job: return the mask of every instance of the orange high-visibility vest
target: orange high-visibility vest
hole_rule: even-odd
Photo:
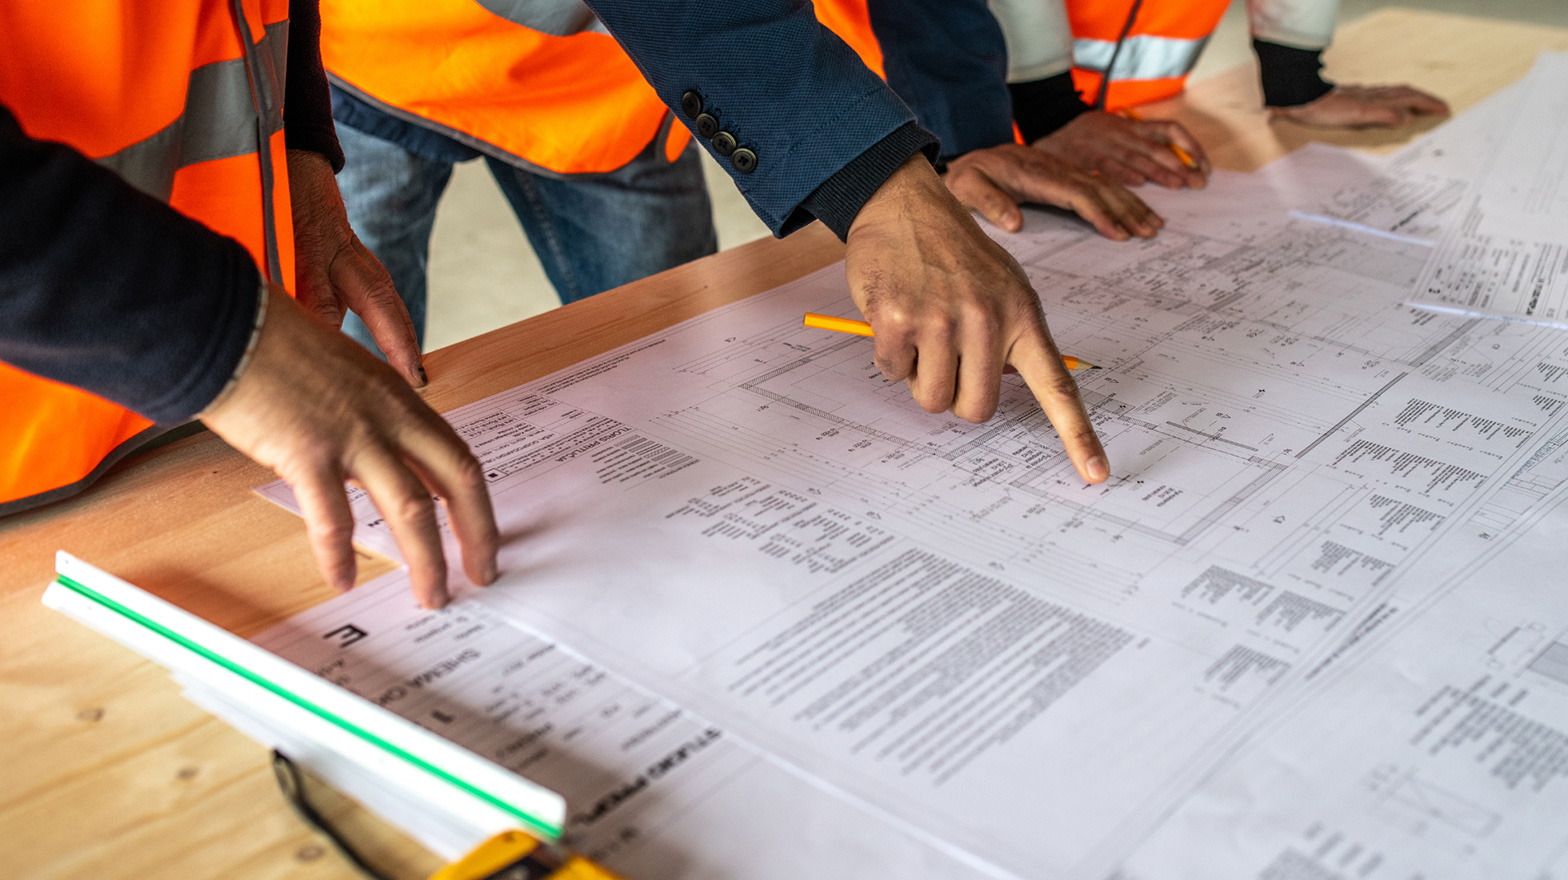
[[[293,288],[293,243],[282,119],[288,0],[164,0],[153,7],[138,0],[74,0],[65,11],[58,2],[14,0],[0,5],[0,99],[31,138],[63,142],[121,174],[131,184],[245,246],[273,283]],[[0,364],[0,513],[8,513],[64,497],[82,489],[116,460],[158,432],[149,420],[93,394]]]
[[[1068,0],[1067,8],[1073,36],[1073,83],[1085,100],[1092,102],[1100,91],[1106,68],[1115,59],[1104,108],[1113,111],[1127,106],[1165,99],[1180,93],[1203,48],[1229,5],[1226,0]]]
[[[324,64],[335,85],[397,117],[412,117],[480,150],[517,165],[556,174],[588,174],[613,172],[635,159],[663,133],[665,158],[675,161],[690,138],[616,41],[578,3],[541,0],[533,4],[499,4],[482,0],[323,0],[321,49]],[[880,74],[882,57],[871,34],[864,0],[830,0],[817,4],[818,17],[854,47]]]
[[[880,77],[886,78],[882,51],[871,25],[867,0],[814,0],[814,9],[819,22],[833,32],[855,51],[865,65]]]
[[[322,61],[335,85],[396,116],[413,116],[459,140],[512,163],[556,174],[606,173],[628,164],[666,129],[665,156],[674,162],[689,139],[684,127],[670,125],[671,113],[610,34],[590,30],[597,22],[585,8],[546,0],[533,5],[515,4],[516,21],[491,11],[476,0],[325,0],[320,4]],[[531,10],[539,14],[532,21],[524,15]]]

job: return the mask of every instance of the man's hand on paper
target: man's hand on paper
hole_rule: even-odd
[[[1117,182],[1089,174],[1048,153],[1018,144],[1007,144],[969,152],[950,162],[944,179],[950,191],[965,206],[978,211],[989,220],[1009,232],[1021,230],[1023,219],[1018,204],[1026,202],[1046,204],[1074,211],[1108,238],[1122,242],[1130,237],[1152,238],[1165,222],[1139,198]]]
[[[1393,128],[1403,126],[1422,116],[1447,115],[1450,111],[1448,105],[1439,98],[1406,85],[1379,86],[1336,85],[1332,90],[1313,101],[1299,106],[1269,108],[1271,117],[1317,127],[1344,128]]]
[[[427,382],[413,323],[386,270],[353,233],[328,159],[310,150],[287,150],[296,259],[295,288],[299,303],[329,326],[338,327],[349,310],[360,317],[391,364],[413,387],[423,387]]]
[[[875,331],[876,364],[889,380],[907,382],[916,401],[929,412],[950,411],[969,422],[987,421],[997,410],[1003,364],[1012,364],[1026,381],[1058,433],[1079,474],[1089,483],[1103,482],[1109,475],[1107,460],[1074,382],[1049,334],[1040,303],[1019,263],[981,231],[971,214],[951,196],[923,156],[913,156],[863,206],[847,236],[846,272],[853,298]]]
[[[1094,172],[1127,186],[1137,186],[1149,180],[1170,189],[1204,187],[1212,167],[1199,142],[1178,123],[1164,120],[1135,120],[1102,111],[1088,111],[1056,131],[1035,141],[1031,146],[1084,170]],[[1173,143],[1192,157],[1197,168],[1189,168],[1169,149]]]
[[[327,582],[341,591],[354,586],[356,563],[351,541],[354,525],[344,487],[346,478],[364,487],[391,528],[408,565],[415,598],[427,608],[447,604],[447,571],[431,493],[441,497],[462,550],[464,570],[471,581],[484,586],[496,579],[498,532],[480,465],[449,425],[427,407],[399,376],[352,340],[308,314],[279,288],[269,290],[266,316],[254,354],[231,390],[200,416],[203,422],[229,444],[274,471],[295,489],[318,564]]]

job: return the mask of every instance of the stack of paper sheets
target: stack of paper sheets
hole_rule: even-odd
[[[1478,174],[1464,176],[1470,184],[1413,291],[1413,301],[1432,308],[1568,327],[1568,53],[1542,54],[1527,78],[1487,104],[1485,115],[1491,137],[1471,135],[1462,142],[1463,152],[1484,158]]]
[[[302,614],[256,640],[261,647],[503,768],[565,795],[567,836],[628,877],[1369,878],[1568,877],[1568,591],[1556,589],[1568,522],[1568,335],[1547,327],[1411,308],[1466,235],[1502,235],[1470,219],[1555,210],[1555,203],[1492,197],[1508,173],[1476,155],[1509,148],[1532,78],[1385,161],[1313,146],[1253,174],[1218,173],[1204,192],[1142,192],[1169,221],[1156,240],[1114,244],[1073,221],[1031,212],[1021,233],[991,232],[1030,273],[1061,348],[1105,367],[1080,380],[1114,470],[1106,485],[1084,487],[1024,385],[1007,377],[997,418],[981,426],[923,412],[875,371],[869,342],[801,327],[803,312],[855,315],[839,266],[694,319],[572,368],[447,414],[484,463],[506,542],[500,582],[482,591],[452,582],[458,601],[439,613],[418,609],[397,572]],[[353,793],[443,852],[462,844],[462,829],[434,830],[404,796],[338,773]],[[197,699],[261,739],[309,751],[309,736],[205,688]],[[395,555],[390,533],[363,496],[354,497],[359,541]],[[1560,77],[1561,60],[1547,57],[1532,77]],[[287,486],[260,491],[292,507]]]

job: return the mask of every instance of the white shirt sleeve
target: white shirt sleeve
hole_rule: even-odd
[[[1320,50],[1328,46],[1332,39],[1338,12],[1338,0],[1248,0],[1248,12],[1252,36],[1257,39],[1303,49]]]
[[[1003,30],[1008,56],[1008,82],[1028,82],[1047,78],[1067,72],[1072,66],[1073,41],[1064,0],[988,0],[990,9]]]

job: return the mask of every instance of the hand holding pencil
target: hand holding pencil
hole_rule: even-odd
[[[1033,147],[1058,156],[1078,166],[1130,187],[1151,181],[1165,188],[1203,188],[1210,170],[1209,161],[1201,146],[1184,127],[1174,121],[1142,118],[1136,111],[1128,109],[1119,114],[1096,111],[1085,112],[1063,127],[1033,143]]]
[[[1195,159],[1175,141],[1166,142],[1167,149],[1189,170],[1201,170]],[[1146,121],[1140,112],[1129,106],[1122,111],[1127,118],[1138,122]]]
[[[1014,366],[1050,422],[1079,475],[1088,483],[1102,483],[1111,476],[1108,461],[1078,387],[1049,334],[1044,309],[1022,266],[980,228],[970,212],[955,199],[922,155],[909,158],[861,208],[847,234],[844,271],[853,303],[875,328],[872,361],[887,380],[906,383],[913,400],[928,413],[947,412],[973,424],[988,421],[999,407],[1003,366]]]

